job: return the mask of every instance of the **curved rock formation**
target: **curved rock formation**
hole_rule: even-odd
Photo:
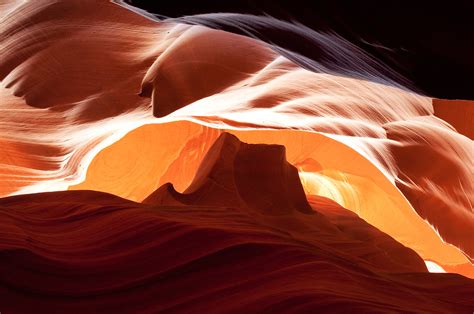
[[[459,275],[427,273],[423,262],[415,253],[379,231],[331,200],[316,196],[306,200],[295,168],[287,163],[281,146],[241,144],[233,135],[224,134],[214,145],[204,160],[190,191],[183,195],[162,187],[148,199],[147,204],[136,203],[109,194],[91,191],[71,191],[24,195],[0,199],[0,290],[3,296],[2,310],[12,312],[46,311],[50,312],[93,311],[122,313],[171,311],[176,312],[203,311],[213,309],[218,312],[269,311],[282,313],[325,310],[374,312],[383,311],[448,312],[469,310],[474,305],[470,297],[474,291],[474,282]],[[269,181],[276,183],[277,189],[267,186]],[[278,182],[286,182],[286,187],[278,186]],[[276,198],[283,202],[273,203]]]
[[[373,68],[372,62],[337,37],[315,32],[296,24],[278,22],[269,17],[226,16],[226,22],[254,31],[262,23],[270,27],[274,23],[277,29],[292,28],[308,34],[305,38],[324,44],[335,63],[330,71],[317,60],[303,68],[284,56],[285,52],[257,40],[199,26],[181,24],[179,20],[154,21],[107,1],[51,0],[25,1],[2,1],[0,19],[0,196],[65,189],[84,180],[88,165],[101,149],[118,140],[130,131],[145,124],[189,120],[217,128],[250,129],[296,129],[309,133],[319,133],[347,146],[374,166],[375,171],[362,176],[366,183],[382,174],[391,185],[391,190],[398,193],[397,199],[407,199],[417,214],[416,220],[426,219],[440,234],[436,243],[446,246],[445,241],[452,245],[453,253],[438,264],[471,264],[474,249],[472,245],[474,185],[472,181],[472,160],[473,142],[439,117],[444,117],[433,108],[432,99],[412,92],[383,79],[383,66]],[[386,226],[392,223],[380,210],[366,216]],[[352,76],[346,71],[337,71],[337,61],[350,66],[359,76]],[[330,179],[336,182],[341,169],[335,169]],[[404,243],[415,240],[400,240],[396,229],[392,235]],[[251,52],[252,58],[237,51]],[[322,182],[317,174],[312,182]],[[397,217],[405,217],[405,209]],[[342,188],[339,196],[347,195]]]
[[[372,225],[391,236],[404,245],[416,251],[423,259],[435,262],[466,276],[473,277],[474,268],[466,257],[454,247],[443,242],[438,235],[411,207],[404,197],[382,173],[366,159],[343,144],[319,134],[292,130],[254,130],[248,131],[226,130],[245,142],[255,144],[282,144],[286,149],[288,161],[297,167],[306,194],[325,196],[347,208]],[[209,149],[214,142],[223,131],[188,122],[169,123],[143,126],[127,134],[123,139],[101,151],[92,162],[85,181],[70,189],[91,189],[110,193],[133,200],[140,201],[144,199],[161,185],[171,181],[173,190],[184,192],[194,179],[194,175]],[[171,141],[170,134],[175,135]],[[166,145],[167,150],[160,149]]]
[[[286,215],[295,210],[308,214],[313,212],[306,200],[305,194],[299,178],[297,169],[286,161],[285,147],[277,145],[260,145],[241,143],[236,136],[224,132],[215,142],[200,165],[193,181],[183,194],[178,193],[169,185],[164,186],[144,200],[146,204],[169,205],[178,203],[193,205],[229,206],[242,207],[277,215]]]

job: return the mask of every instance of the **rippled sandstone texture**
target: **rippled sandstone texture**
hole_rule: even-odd
[[[461,251],[470,257],[473,251],[472,230],[474,223],[472,204],[474,186],[471,179],[473,142],[437,117],[430,99],[390,85],[305,70],[283,57],[266,45],[256,40],[202,27],[165,22],[154,22],[109,2],[46,1],[8,1],[2,8],[0,47],[1,58],[0,67],[2,111],[0,131],[1,149],[1,195],[65,189],[84,180],[86,168],[98,151],[138,126],[148,123],[188,119],[214,127],[294,129],[323,133],[350,147],[366,158],[400,189],[418,214],[436,228],[444,240],[461,249],[453,258],[437,261],[449,264],[469,263],[471,258],[462,260]],[[364,61],[348,54],[343,56],[357,68],[365,65]],[[423,167],[427,158],[435,172]],[[171,113],[162,119],[153,119],[152,112],[159,116]],[[350,47],[340,46],[333,51],[347,51]],[[258,18],[248,17],[248,23],[259,22]],[[329,39],[327,45],[344,45]]]
[[[276,145],[254,145],[242,143],[233,135],[224,132],[211,148],[201,164],[190,189],[182,194],[175,191],[170,184],[165,184],[140,204],[108,194],[91,191],[71,191],[24,195],[1,199],[0,276],[0,290],[4,296],[2,310],[21,313],[29,310],[120,312],[140,311],[149,312],[163,311],[184,312],[212,309],[217,312],[250,311],[294,312],[324,310],[377,312],[382,310],[428,312],[466,311],[472,308],[473,281],[458,275],[427,273],[423,261],[418,255],[327,198],[314,195],[307,201],[295,167],[286,162],[284,147]]]
[[[435,231],[420,217],[416,214],[403,196],[377,168],[359,154],[342,144],[319,134],[290,130],[257,130],[247,131],[227,130],[247,142],[285,145],[288,160],[298,168],[300,178],[307,195],[319,195],[327,197],[352,211],[371,224],[417,252],[423,259],[433,261],[445,267],[456,267],[456,271],[468,277],[474,276],[473,268],[464,255],[460,253],[453,246],[444,244]],[[191,183],[200,163],[212,144],[223,131],[187,122],[175,122],[164,124],[146,125],[131,132],[118,142],[106,148],[97,155],[91,164],[84,182],[69,189],[89,189],[111,193],[129,199],[141,201],[161,185],[171,181],[178,192],[185,191]],[[168,134],[174,134],[173,139]],[[164,152],[162,147],[168,147]]]
[[[309,71],[282,55],[277,48],[253,39],[199,26],[184,25],[175,21],[155,22],[107,1],[0,1],[0,196],[81,188],[107,192],[140,202],[165,182],[172,182],[178,192],[186,191],[207,151],[225,128],[249,143],[283,144],[287,149],[290,163],[296,166],[305,192],[310,200],[317,195],[330,198],[419,254],[423,259],[434,261],[448,270],[472,276],[472,266],[474,218],[472,208],[474,186],[472,179],[473,144],[469,126],[473,103],[463,101],[461,107],[413,93],[380,78],[367,67],[367,62],[349,46],[323,34],[310,33],[332,49],[335,59],[351,64],[355,72],[369,72],[362,78],[325,71]],[[249,16],[229,16],[230,23],[262,24],[269,28],[278,21]],[[64,215],[75,208],[58,203],[58,211],[40,215]],[[183,119],[199,123],[191,125]]]

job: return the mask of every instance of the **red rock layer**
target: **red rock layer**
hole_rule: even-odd
[[[455,128],[457,132],[464,135],[474,141],[474,100],[452,100],[438,99],[434,98],[433,101],[434,115],[447,122]]]
[[[285,147],[278,145],[260,145],[241,143],[237,137],[228,133],[223,133],[215,142],[200,165],[193,181],[183,194],[177,193],[171,186],[166,185],[145,199],[143,203],[169,205],[182,204],[224,206],[233,206],[282,215],[289,214],[294,210],[312,214],[312,210],[307,202],[304,191],[300,182],[297,169],[286,161]]]
[[[291,130],[226,130],[246,143],[261,144],[278,144],[285,147],[288,161],[298,168],[301,181],[306,194],[326,196],[352,211],[370,224],[393,237],[397,241],[414,250],[425,260],[433,261],[440,265],[463,265],[467,267],[454,268],[466,276],[472,276],[472,271],[468,271],[469,261],[457,248],[443,242],[435,231],[413,209],[396,187],[370,162],[353,150],[338,142],[320,134]],[[214,142],[224,130],[211,128],[185,121],[148,125],[139,128],[127,134],[124,138],[100,152],[89,166],[86,180],[79,185],[69,188],[95,190],[109,193],[136,201],[141,201],[166,182],[171,182],[175,191],[184,192],[191,183],[199,165]]]
[[[321,132],[356,151],[372,163],[400,189],[419,215],[436,228],[443,239],[472,258],[474,247],[472,239],[474,187],[472,179],[472,140],[457,132],[436,114],[430,98],[392,86],[370,81],[305,70],[260,41],[199,26],[177,24],[171,21],[157,23],[107,1],[57,0],[13,1],[8,0],[0,6],[0,145],[0,195],[67,189],[71,185],[81,182],[91,159],[103,148],[133,129],[146,123],[185,120],[192,120],[215,127],[230,127],[242,129],[298,129],[307,132]],[[335,53],[340,47],[337,42],[327,41]],[[342,61],[353,63],[355,68],[361,65],[356,58]],[[244,20],[258,22],[258,18]]]
[[[286,313],[319,310],[373,312],[470,312],[474,306],[471,296],[474,291],[474,281],[458,275],[427,273],[423,262],[416,254],[330,200],[320,197],[310,197],[310,203],[315,212],[308,211],[309,205],[302,194],[301,183],[291,175],[297,170],[285,161],[283,147],[245,144],[225,134],[211,149],[197,175],[191,198],[178,194],[171,201],[182,200],[176,205],[157,205],[136,203],[108,194],[90,191],[72,191],[25,195],[0,199],[0,292],[2,296],[2,311],[9,313],[38,311],[59,312],[219,312],[265,311]],[[256,172],[244,182],[239,181],[239,175]],[[148,202],[168,202],[162,198],[150,197]],[[246,187],[252,187],[252,192],[239,192]],[[277,188],[268,187],[268,182],[274,182]],[[276,198],[282,203],[271,203]],[[286,181],[287,187],[279,186]]]

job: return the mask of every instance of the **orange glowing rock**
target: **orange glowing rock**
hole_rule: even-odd
[[[138,202],[170,180],[179,193],[186,190],[206,153],[222,131],[226,130],[247,143],[281,144],[286,147],[289,162],[299,168],[301,181],[307,195],[318,194],[332,199],[427,259],[435,262],[445,269],[458,269],[467,274],[472,265],[474,217],[472,210],[474,194],[472,154],[474,147],[470,126],[472,106],[462,103],[462,110],[449,108],[444,101],[434,100],[389,83],[309,71],[277,53],[272,47],[257,40],[199,26],[153,21],[110,2],[41,0],[37,1],[2,1],[0,8],[0,196],[72,189],[89,189],[109,192]]]
[[[444,243],[430,225],[420,218],[397,188],[372,164],[359,154],[346,146],[321,134],[287,130],[268,130],[246,131],[226,130],[246,143],[280,144],[285,146],[288,161],[294,165],[301,165],[311,163],[313,168],[301,166],[299,174],[306,194],[324,196],[330,198],[405,245],[415,250],[422,258],[435,261],[440,264],[458,265],[468,263],[467,257],[454,246]],[[170,181],[178,192],[186,192],[194,177],[199,165],[211,146],[223,130],[213,129],[189,122],[175,122],[168,124],[146,125],[127,134],[123,139],[101,151],[92,162],[85,181],[69,189],[91,189],[110,193],[137,201],[143,200],[159,186]],[[159,149],[168,143],[172,143],[166,151]],[[148,169],[142,171],[135,168]],[[174,133],[176,138],[171,140]]]

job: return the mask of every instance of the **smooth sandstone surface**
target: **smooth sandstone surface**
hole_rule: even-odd
[[[0,1],[0,196],[81,188],[108,192],[139,202],[164,183],[172,182],[179,193],[186,190],[206,153],[222,131],[228,130],[247,143],[285,144],[289,162],[297,167],[306,194],[329,197],[429,260],[466,275],[472,274],[474,216],[472,208],[474,189],[472,177],[474,147],[469,120],[472,104],[462,102],[462,106],[448,106],[445,101],[436,100],[380,82],[351,78],[333,73],[317,73],[302,68],[281,55],[270,46],[256,40],[199,26],[153,21],[107,1]],[[183,120],[193,121],[202,125],[191,125]]]
[[[225,132],[213,145],[201,164],[191,189],[182,194],[175,191],[169,183],[162,186],[143,203],[137,203],[106,193],[91,191],[69,191],[22,195],[0,199],[1,230],[0,245],[0,290],[5,297],[2,301],[3,310],[15,312],[43,309],[48,311],[155,312],[159,311],[186,312],[212,309],[216,312],[269,311],[282,313],[323,310],[377,312],[381,311],[452,312],[469,311],[472,307],[473,280],[454,274],[430,274],[418,255],[331,200],[315,195],[307,201],[295,167],[286,162],[284,146],[242,143],[234,136]],[[253,178],[247,172],[254,172]]]

